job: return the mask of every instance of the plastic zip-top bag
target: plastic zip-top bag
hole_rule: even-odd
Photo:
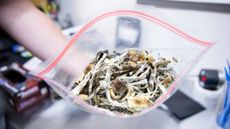
[[[176,89],[177,84],[189,73],[201,57],[213,44],[199,39],[181,30],[159,16],[158,12],[153,9],[150,10],[141,8],[114,10],[95,16],[85,23],[81,28],[73,37],[63,50],[55,57],[43,63],[34,73],[45,80],[59,95],[74,103],[86,111],[94,113],[98,113],[111,116],[125,117],[136,116],[145,113],[157,107],[172,95]]]

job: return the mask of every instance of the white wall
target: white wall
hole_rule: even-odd
[[[131,5],[136,3],[136,1],[134,0],[60,0],[61,6],[61,16],[63,16],[66,14],[70,14],[72,17],[75,24],[78,24],[82,22],[82,20],[93,14],[95,14],[95,16],[97,12],[102,9],[108,9],[112,7],[120,6],[128,4]]]
[[[199,31],[199,33],[204,34],[212,38],[209,38],[218,44],[208,51],[200,62],[196,67],[193,73],[197,73],[201,68],[213,68],[222,69],[226,64],[226,59],[229,58],[230,60],[230,12],[226,11],[221,7],[229,8],[225,6],[205,6],[207,5],[201,6],[199,5],[200,8],[197,11],[196,6],[194,10],[190,5],[188,5],[189,9],[186,9],[186,5],[177,5],[173,8],[164,3],[159,3],[155,4],[150,4],[150,7],[155,6],[162,12],[170,19],[175,23],[183,28],[187,33],[194,34]],[[115,6],[127,4],[134,4],[136,0],[109,0],[111,1],[105,0],[67,0],[69,1],[60,0],[62,4],[61,10],[63,16],[67,13],[71,14],[75,24],[81,23],[84,18],[89,15],[96,12],[102,8],[108,8],[112,6]],[[197,5],[192,5],[195,6]]]

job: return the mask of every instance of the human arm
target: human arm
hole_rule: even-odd
[[[10,34],[16,41],[20,43],[24,46],[36,56],[43,60],[46,60],[59,54],[66,46],[68,41],[61,31],[46,15],[41,12],[32,4],[30,0],[8,0],[0,5],[0,26]],[[67,51],[72,52],[71,56],[71,60],[65,61],[62,66],[63,70],[74,75],[79,75],[89,62],[89,59],[78,50],[76,48],[72,48]]]
[[[44,14],[40,11],[32,4],[30,0],[6,0],[5,2],[1,3],[0,4],[0,26],[12,36],[13,38],[24,46],[36,56],[43,60],[45,60],[53,56],[58,52],[64,48],[68,41],[66,37],[64,36],[59,28]]]

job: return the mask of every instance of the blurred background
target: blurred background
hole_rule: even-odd
[[[4,32],[0,33],[0,87],[4,92],[4,98],[8,100],[10,104],[7,116],[7,121],[9,128],[22,129],[71,129],[75,128],[90,129],[94,128],[107,129],[133,129],[146,128],[169,129],[173,128],[178,129],[195,129],[199,128],[206,129],[230,128],[229,124],[224,123],[230,123],[229,112],[230,108],[226,106],[230,104],[229,93],[228,70],[227,61],[230,57],[230,1],[226,0],[124,0],[69,0],[33,0],[33,3],[43,12],[50,17],[69,39],[77,32],[82,24],[93,15],[95,16],[102,11],[113,7],[122,7],[125,5],[139,5],[156,9],[162,13],[168,19],[179,28],[192,35],[202,34],[206,35],[209,40],[217,44],[207,52],[187,77],[180,84],[179,90],[168,100],[158,108],[142,116],[136,118],[124,119],[113,118],[94,114],[90,114],[81,110],[67,101],[62,99],[42,80],[27,74],[29,70],[35,68],[41,61]],[[15,85],[6,85],[5,81],[14,82]],[[27,81],[31,82],[29,84],[25,83]]]

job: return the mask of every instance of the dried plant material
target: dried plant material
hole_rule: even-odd
[[[151,107],[151,101],[150,101],[148,96],[132,96],[127,98],[127,102],[129,110],[133,110],[133,112],[138,111],[140,111],[149,107],[150,105]]]
[[[162,57],[154,58],[148,51],[144,51],[131,49],[123,52],[114,52],[110,54],[106,51],[102,51],[98,52],[96,58],[89,65],[85,70],[83,74],[75,84],[72,89],[72,93],[80,97],[91,105],[106,109],[112,111],[126,114],[130,114],[134,113],[139,112],[149,107],[163,94],[167,91],[167,89],[174,80],[174,67],[168,65],[177,62],[176,58],[168,59]]]

